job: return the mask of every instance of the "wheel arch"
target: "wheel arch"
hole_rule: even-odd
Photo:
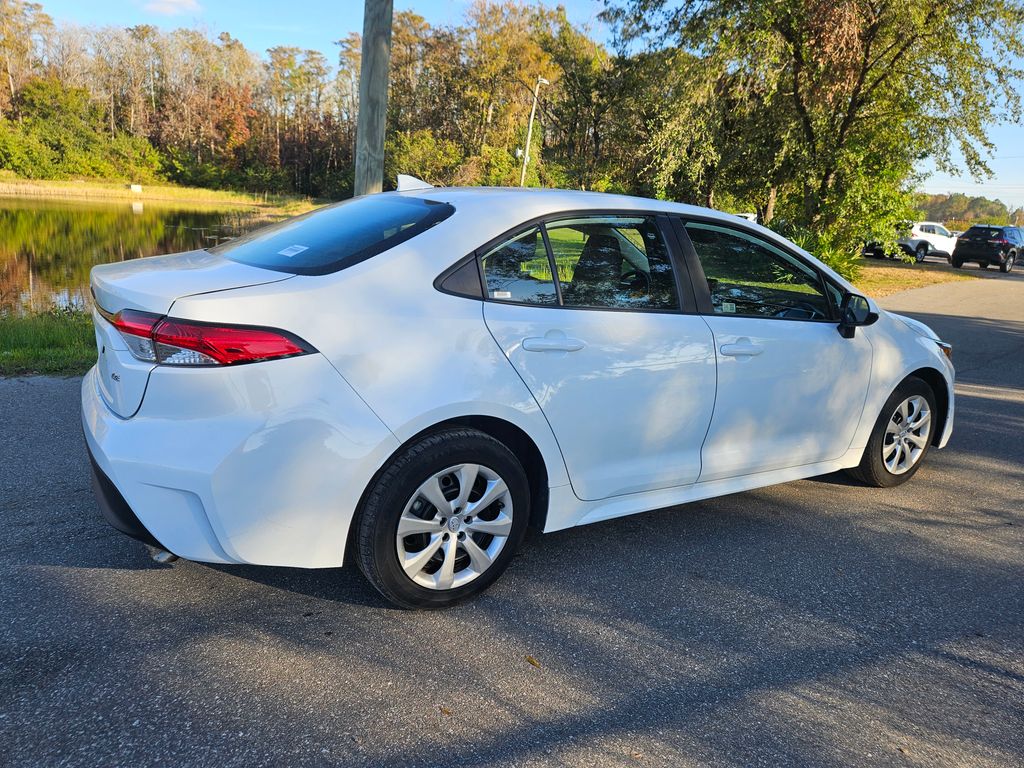
[[[549,495],[548,472],[544,457],[536,443],[524,430],[512,423],[499,417],[478,415],[468,415],[450,418],[436,423],[419,431],[396,448],[379,467],[364,488],[349,528],[346,542],[344,561],[350,563],[354,538],[367,496],[379,477],[391,463],[392,459],[409,446],[430,435],[447,429],[459,427],[476,429],[499,441],[512,451],[523,466],[530,486],[530,511],[529,526],[543,532],[547,519]]]
[[[914,371],[904,378],[900,383],[901,384],[908,379],[914,377],[921,379],[931,388],[936,398],[937,422],[932,434],[931,445],[938,446],[945,431],[947,420],[949,415],[950,395],[949,386],[944,375],[937,368],[923,367]]]

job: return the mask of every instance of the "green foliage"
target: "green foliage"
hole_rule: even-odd
[[[396,178],[399,173],[412,175],[434,185],[451,185],[462,162],[462,155],[458,146],[454,141],[436,138],[430,129],[422,129],[408,133],[402,132],[391,136],[387,141],[385,147],[385,177],[390,181]]]
[[[610,0],[605,18],[615,23],[621,47],[646,51],[631,57],[627,104],[636,117],[623,125],[639,127],[633,143],[649,161],[637,174],[654,193],[713,205],[724,193],[758,211],[766,224],[776,217],[792,230],[806,233],[817,250],[844,268],[864,238],[893,240],[896,221],[911,217],[910,185],[916,164],[930,156],[942,170],[950,170],[956,149],[976,176],[987,174],[988,127],[999,120],[1020,118],[1022,98],[1017,88],[1024,51],[1024,5],[1018,0],[969,0],[963,3],[910,0],[864,3],[853,0],[803,0],[796,2],[721,0]]]
[[[117,179],[145,182],[158,178],[161,164],[159,155],[145,139],[119,134],[112,137],[104,135],[103,112],[84,89],[66,88],[56,80],[37,78],[26,83],[18,97],[19,121],[0,119],[0,169],[6,169],[28,178],[92,178]]]
[[[837,243],[837,239],[833,233],[798,228],[785,232],[785,235],[801,248],[810,253],[846,279],[852,282],[858,278],[861,269],[858,251],[851,250],[845,243]]]

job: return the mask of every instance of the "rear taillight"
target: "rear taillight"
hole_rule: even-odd
[[[1010,244],[1009,240],[1005,239],[991,239],[987,242],[994,245],[1005,246],[1011,245]]]
[[[133,310],[125,310],[112,314],[100,309],[100,314],[118,330],[132,355],[139,360],[167,365],[186,366],[234,365],[283,358],[312,353],[316,350],[298,337],[281,330],[259,327],[207,323],[166,317]]]

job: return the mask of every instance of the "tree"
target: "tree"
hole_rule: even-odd
[[[998,119],[1020,119],[1020,97],[1013,82],[1023,74],[1013,63],[1024,51],[1024,6],[1016,0],[969,0],[953,3],[940,0],[685,0],[608,0],[607,18],[615,25],[621,43],[688,52],[700,63],[696,83],[722,83],[718,99],[705,101],[705,120],[718,128],[707,135],[731,142],[717,147],[723,158],[737,137],[748,149],[736,175],[717,175],[715,186],[751,199],[750,184],[777,196],[779,208],[791,227],[826,236],[835,247],[852,248],[862,236],[888,230],[909,207],[909,185],[916,162],[932,156],[942,170],[951,167],[953,146],[959,148],[971,173],[986,174],[987,128]],[[740,117],[738,135],[730,125],[736,109]],[[713,114],[722,103],[731,105],[727,113]]]
[[[41,38],[52,29],[52,20],[42,9],[41,5],[21,0],[0,0],[0,67],[5,87],[0,90],[0,117],[13,107],[16,111],[15,103],[20,86],[34,74],[33,69],[38,65],[34,55],[39,48]]]

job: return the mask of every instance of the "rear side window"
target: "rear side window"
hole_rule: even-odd
[[[455,212],[451,204],[407,196],[384,194],[360,197],[332,205],[255,231],[207,250],[241,263],[287,273],[305,275],[320,275],[338,271],[378,254],[412,238],[451,216]]]
[[[544,305],[558,305],[558,299],[545,246],[539,228],[535,226],[525,233],[519,234],[495,247],[482,256],[481,263],[488,297],[495,300]]]

